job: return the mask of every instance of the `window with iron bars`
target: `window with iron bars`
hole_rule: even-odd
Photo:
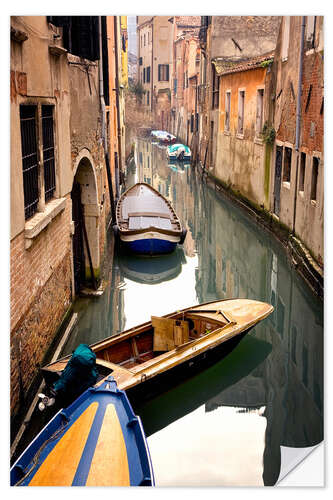
[[[23,180],[25,220],[31,218],[37,211],[40,198],[44,196],[44,201],[46,202],[53,198],[56,186],[55,165],[54,128],[53,118],[54,114],[54,105],[20,105],[20,112],[21,136]],[[41,134],[37,134],[40,128]],[[41,137],[42,143],[40,143],[39,137]]]

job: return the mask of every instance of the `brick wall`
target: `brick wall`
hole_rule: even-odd
[[[303,74],[302,99],[302,118],[301,145],[311,151],[323,151],[324,123],[324,114],[322,109],[323,99],[323,59],[320,53],[316,52],[304,57]],[[310,95],[309,97],[310,85],[312,86]]]
[[[24,231],[11,241],[10,261],[11,271],[10,296],[11,306],[10,314],[11,320],[11,411],[13,415],[18,411],[20,383],[25,395],[37,373],[37,365],[41,362],[57,331],[64,315],[70,306],[72,298],[71,281],[71,240],[69,228],[71,209],[70,198],[66,204],[65,210],[56,216],[52,221],[34,240],[30,248],[26,251]]]

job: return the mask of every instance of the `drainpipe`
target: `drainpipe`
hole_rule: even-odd
[[[99,69],[99,90],[100,100],[102,115],[102,141],[105,153],[107,150],[106,137],[105,128],[106,130],[105,121],[105,107],[104,92],[103,71],[103,67],[102,44],[102,23],[101,16],[99,16],[99,50],[100,54]]]
[[[119,171],[122,171],[122,165],[121,142],[121,132],[120,119],[119,96],[119,70],[118,47],[118,37],[117,16],[114,16],[114,24],[115,46],[115,59],[116,71],[115,80],[116,90],[115,88],[116,96],[117,122],[118,122],[118,162],[116,158],[115,168],[116,186],[116,199],[119,200]]]
[[[99,15],[99,49],[100,53],[99,68],[99,91],[101,107],[102,119],[102,142],[104,150],[105,159],[109,190],[111,212],[112,222],[115,223],[115,209],[113,193],[112,180],[109,158],[108,147],[106,136],[105,115],[104,85],[103,74],[103,62],[102,39],[102,19]]]
[[[296,120],[296,138],[295,149],[297,153],[296,164],[296,177],[294,195],[294,205],[293,224],[293,228],[292,233],[295,234],[296,211],[297,207],[297,196],[298,182],[299,160],[300,131],[301,113],[301,99],[302,87],[303,65],[304,37],[305,32],[306,16],[302,16],[301,37],[300,43],[299,64],[299,69],[298,90],[297,97]]]

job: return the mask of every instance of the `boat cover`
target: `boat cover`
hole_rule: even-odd
[[[57,399],[61,398],[66,406],[80,395],[84,391],[96,383],[98,374],[96,367],[96,355],[87,344],[80,344],[75,350],[60,377],[54,384],[52,388],[56,394]]]
[[[179,148],[184,148],[185,154],[188,155],[191,153],[189,147],[183,144],[177,143],[172,145],[171,145],[167,148],[169,153],[173,153],[177,152]]]

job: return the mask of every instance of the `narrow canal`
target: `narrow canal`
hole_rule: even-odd
[[[165,148],[141,139],[136,141],[135,158],[127,167],[126,188],[141,180],[151,184],[170,200],[188,232],[184,245],[168,256],[153,258],[124,257],[116,253],[113,262],[108,262],[107,286],[104,295],[97,299],[79,299],[75,305],[79,320],[62,354],[70,353],[80,342],[91,343],[146,321],[153,315],[162,315],[188,306],[221,298],[244,297],[266,301],[274,305],[274,313],[248,334],[227,358],[135,409],[141,417],[148,440],[157,486],[246,486],[275,485],[280,473],[280,446],[309,447],[323,441],[323,305],[292,268],[280,243],[254,223],[250,217],[229,201],[202,182],[201,175],[188,165],[168,165]]]

